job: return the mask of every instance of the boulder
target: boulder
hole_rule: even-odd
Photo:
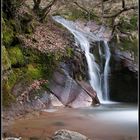
[[[91,140],[89,139],[85,136],[77,132],[64,129],[60,130],[59,130],[55,132],[52,138],[52,140]]]
[[[50,83],[50,89],[51,93],[55,95],[63,105],[75,108],[80,107],[85,107],[90,106],[94,104],[94,105],[99,104],[99,101],[96,95],[96,93],[89,84],[83,81],[84,82],[77,82],[72,78],[69,75],[64,69],[60,69],[56,71],[55,71],[53,75],[53,77]]]

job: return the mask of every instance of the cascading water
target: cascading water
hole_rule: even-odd
[[[108,79],[109,66],[110,56],[111,55],[110,52],[109,47],[107,41],[104,41],[105,53],[105,58],[106,60],[104,70],[104,84],[103,88],[105,96],[104,95],[105,99],[105,100],[109,100],[109,95],[108,94],[109,92]]]
[[[93,89],[95,90],[100,101],[102,103],[109,100],[108,91],[109,93],[108,86],[108,74],[109,68],[110,52],[107,41],[104,40],[100,37],[98,36],[102,35],[100,33],[95,35],[95,34],[89,31],[85,31],[77,28],[76,27],[75,23],[71,21],[69,21],[59,16],[54,16],[53,19],[57,22],[61,24],[65,27],[74,35],[76,43],[78,44],[85,53],[86,58],[88,66],[89,80],[90,83]],[[104,74],[103,81],[103,90],[102,92],[101,76],[101,72],[99,66],[96,62],[95,60],[95,56],[91,53],[90,52],[90,43],[93,42],[101,41],[101,40],[104,42],[105,62],[103,76]],[[101,50],[100,53],[101,55]],[[101,30],[100,31],[101,33]]]

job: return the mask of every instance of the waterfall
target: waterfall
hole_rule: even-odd
[[[105,63],[104,72],[104,76],[103,80],[104,78],[104,83],[103,88],[105,100],[109,100],[109,94],[108,96],[109,90],[108,80],[109,66],[110,56],[111,56],[109,48],[107,41],[104,41],[104,45],[105,55],[106,62]]]
[[[91,33],[89,30],[85,31],[81,29],[76,27],[75,23],[71,21],[69,21],[59,16],[54,16],[53,19],[57,22],[61,24],[69,30],[74,36],[76,44],[80,46],[83,51],[85,52],[85,56],[87,61],[88,67],[89,81],[92,87],[96,92],[99,99],[101,103],[109,100],[109,94],[108,96],[109,91],[108,84],[108,74],[109,68],[110,52],[109,47],[107,41],[104,40],[100,38],[101,34],[100,33],[98,34]],[[102,79],[101,77],[102,73],[99,66],[96,62],[96,60],[94,54],[90,53],[90,47],[91,47],[90,43],[93,42],[97,42],[102,41],[104,42],[105,62],[103,74],[103,85],[102,84]],[[100,56],[103,55],[99,47]],[[103,87],[103,91],[102,92],[102,87]],[[101,29],[100,32],[102,32]]]

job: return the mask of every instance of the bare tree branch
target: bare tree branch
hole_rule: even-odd
[[[113,15],[108,15],[102,17],[106,18],[113,18],[118,16],[122,13],[133,9],[138,9],[138,6],[132,6],[130,7],[126,7],[120,11]]]
[[[42,11],[43,13],[47,13],[45,12],[48,11],[49,7],[50,8],[54,5],[57,0],[52,0]]]
[[[80,5],[76,2],[73,2],[74,4],[84,11],[88,14],[91,13],[89,11]]]
[[[40,8],[41,0],[33,0],[34,2],[34,8],[33,9],[39,17],[40,21],[43,21],[50,11],[52,6],[54,5],[57,0],[53,0],[43,9]]]

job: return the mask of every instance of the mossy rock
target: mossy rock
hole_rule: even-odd
[[[125,39],[124,37],[123,40],[121,38],[120,47],[124,50],[128,50],[136,52],[139,50],[137,50],[138,48],[138,40],[137,39],[131,40],[127,38]]]
[[[87,19],[87,14],[84,12],[80,10],[76,9],[72,9],[72,11],[68,13],[64,13],[64,17],[70,20],[73,20],[74,21],[78,19]]]
[[[2,101],[4,101],[2,103],[4,106],[5,107],[9,106],[11,103],[15,101],[15,97],[11,94],[11,90],[7,80],[3,80],[2,84],[3,82],[2,87],[2,99],[3,97]]]
[[[66,49],[67,55],[66,53],[67,57],[71,58],[69,57],[72,57],[74,54],[74,49],[70,47],[66,47]]]
[[[42,76],[43,78],[47,77],[47,80],[49,77],[50,79],[55,68],[60,61],[61,57],[61,54],[57,53],[58,54],[48,53],[46,54],[34,49],[26,49],[26,47],[23,51],[24,57],[25,55],[26,63],[28,64],[27,66],[27,70],[28,68],[30,72],[27,73],[30,75],[31,79],[33,75],[33,79],[37,79]],[[31,72],[32,68],[34,73]],[[38,74],[40,75],[38,78]]]
[[[3,18],[2,19],[2,41],[3,43],[6,47],[11,45],[12,42],[14,38],[14,34],[13,27],[5,22]],[[7,20],[7,22],[8,22],[8,21]]]
[[[10,60],[6,49],[5,46],[2,46],[2,71],[5,71],[11,68],[11,61]]]
[[[41,67],[38,66],[34,64],[33,66],[33,64],[29,64],[28,66],[27,64],[27,74],[29,79],[35,79],[33,80],[37,79],[42,78],[42,73],[43,75]]]
[[[22,31],[23,32],[26,34],[30,34],[33,33],[34,30],[36,25],[37,25],[37,21],[33,19],[33,16],[31,14],[27,13],[23,14],[20,18],[20,23]]]
[[[14,85],[25,78],[26,68],[13,68],[12,71],[8,77],[8,82],[11,90],[14,86]]]
[[[21,66],[25,64],[25,60],[22,52],[18,45],[13,47],[8,48],[9,59],[11,60],[11,65],[17,65]]]
[[[19,46],[15,46],[13,47],[7,48],[8,52],[8,56],[11,61],[12,66],[11,71],[8,76],[7,74],[7,80],[6,84],[3,85],[3,101],[5,106],[10,105],[15,99],[15,93],[13,93],[16,86],[18,84],[21,82],[25,83],[24,86],[29,86],[34,80],[38,80],[43,79],[47,80],[51,79],[53,72],[60,60],[61,56],[59,53],[57,54],[50,53],[46,54],[40,52],[34,49],[20,48]],[[25,65],[21,67],[13,67],[13,65],[18,64],[24,64],[26,61],[26,65]],[[46,84],[41,87],[44,89],[48,89],[45,87],[49,85]]]
[[[119,26],[120,30],[124,32],[128,32],[129,30],[129,32],[133,31],[138,30],[137,21],[138,23],[138,16],[137,15],[133,15],[133,16],[129,18],[130,17],[120,17],[119,21],[120,19],[120,25]]]

